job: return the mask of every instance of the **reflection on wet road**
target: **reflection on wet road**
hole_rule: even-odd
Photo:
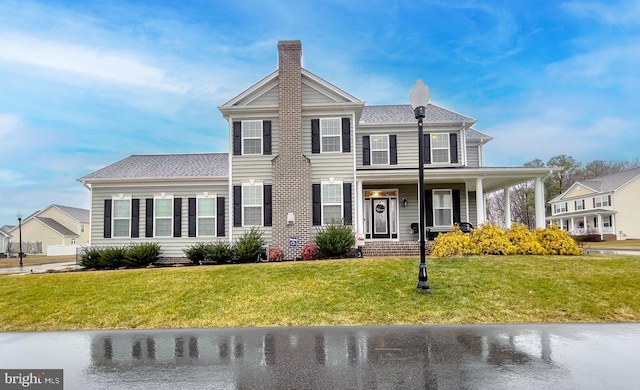
[[[239,389],[536,389],[544,387],[556,389],[615,388],[639,388],[640,374],[636,367],[640,357],[640,324],[613,324],[608,325],[528,325],[275,328],[230,329],[14,333],[0,333],[0,368],[63,368],[65,372],[65,388],[110,389],[171,389],[194,388]]]

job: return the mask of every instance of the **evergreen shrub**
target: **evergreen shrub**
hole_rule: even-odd
[[[344,255],[355,246],[356,238],[352,226],[341,223],[333,223],[322,227],[315,237],[316,246],[323,256],[332,257],[339,257]]]

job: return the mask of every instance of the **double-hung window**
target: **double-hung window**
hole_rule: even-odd
[[[130,237],[130,226],[131,210],[130,199],[113,199],[113,237]]]
[[[243,222],[243,226],[262,226],[263,222],[263,186],[260,184],[246,184],[242,186],[242,202]]]
[[[259,120],[253,120],[249,121],[242,121],[242,154],[247,155],[262,155],[262,146],[263,142],[262,137],[263,131],[262,127],[263,123]]]
[[[453,210],[452,205],[452,195],[451,190],[433,190],[433,202],[434,222],[434,226],[452,226],[452,214]]]
[[[450,163],[449,137],[449,133],[436,134],[431,134],[431,159],[432,163]]]
[[[595,207],[602,207],[609,206],[609,196],[607,195],[602,195],[600,196],[596,196],[594,200],[594,203]]]
[[[370,139],[371,145],[371,165],[389,165],[389,135],[372,135]]]
[[[586,209],[585,208],[585,203],[584,199],[582,200],[577,200],[574,202],[575,210],[577,211]]]
[[[162,197],[160,198],[154,198],[154,219],[155,237],[168,237],[172,236],[173,216],[173,198]]]
[[[333,182],[329,183],[322,183],[322,224],[324,225],[342,221],[343,217],[343,193],[342,195],[343,186],[342,182]]]
[[[567,206],[566,202],[562,202],[564,203],[554,204],[554,214],[563,213],[567,211]]]
[[[197,236],[216,236],[216,198],[208,196],[199,196],[197,199]]]
[[[341,126],[341,118],[320,118],[320,135],[321,153],[341,152],[341,135],[342,131]]]

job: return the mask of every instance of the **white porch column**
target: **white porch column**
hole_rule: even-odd
[[[476,205],[477,221],[477,225],[484,224],[486,219],[485,206],[483,186],[483,182],[482,178],[476,178]]]
[[[544,193],[544,185],[541,178],[535,178],[535,208],[536,228],[544,228],[546,224],[545,221],[545,216]]]
[[[585,216],[583,216],[583,222],[584,230],[582,234],[587,234],[588,232],[588,226],[587,217]]]
[[[571,217],[570,220],[570,225],[571,229],[567,229],[569,233],[574,233],[576,227],[575,226],[575,222],[574,217]]]
[[[605,240],[604,239],[603,233],[602,216],[601,214],[597,214],[597,215],[598,233],[599,231],[601,241]]]
[[[510,200],[510,187],[506,187],[502,190],[504,191],[503,197],[504,217],[504,221],[505,229],[507,229],[511,228],[512,220],[511,222]]]
[[[364,201],[363,184],[361,180],[356,180],[356,191],[355,195],[356,199],[356,230],[357,228],[356,235],[357,237],[361,235],[363,236],[365,235],[364,228]]]

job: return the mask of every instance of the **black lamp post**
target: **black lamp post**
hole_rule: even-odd
[[[418,121],[419,175],[418,189],[419,205],[420,260],[417,290],[420,292],[430,292],[426,262],[426,258],[425,227],[426,229],[425,212],[424,181],[424,158],[423,119],[426,114],[426,107],[429,102],[430,92],[428,87],[424,85],[423,80],[417,80],[409,95],[411,107],[414,109],[415,117]]]
[[[19,266],[22,267],[23,267],[23,259],[22,240],[22,236],[21,223],[22,219],[21,215],[18,216],[19,228]]]

